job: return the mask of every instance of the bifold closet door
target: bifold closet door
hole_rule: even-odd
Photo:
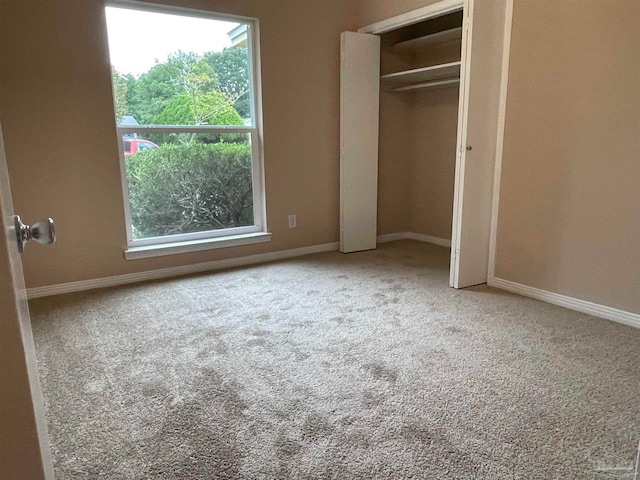
[[[340,251],[345,253],[372,249],[376,248],[377,224],[378,152],[380,61],[380,40],[378,36],[344,31],[341,36],[340,157]]]
[[[467,5],[472,22],[463,38],[463,63],[461,83],[462,98],[458,137],[458,159],[456,163],[456,173],[452,241],[450,286],[462,288],[487,282],[488,272],[495,159],[496,154],[504,36],[505,14],[508,0],[468,0]]]

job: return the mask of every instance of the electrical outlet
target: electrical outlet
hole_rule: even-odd
[[[295,214],[291,214],[293,215],[289,215],[288,220],[288,225],[290,229],[292,228],[296,228],[297,226],[297,218]]]

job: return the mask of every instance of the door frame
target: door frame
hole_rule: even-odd
[[[505,132],[506,112],[506,106],[507,102],[510,58],[513,16],[514,0],[506,0],[505,20],[501,72],[501,82],[499,104],[495,163],[494,168],[494,179],[492,201],[492,210],[490,230],[489,258],[488,269],[488,284],[491,285],[495,277],[496,251],[500,193]]]
[[[464,196],[466,153],[465,146],[468,128],[468,121],[471,62],[473,22],[473,9],[475,4],[474,0],[465,0],[463,8],[463,29],[461,55],[460,88],[459,93],[457,140],[456,141],[456,161],[454,183],[454,198],[453,203],[449,287],[459,288],[459,268],[463,202]]]
[[[464,193],[464,163],[466,158],[464,141],[467,135],[467,128],[471,63],[474,0],[442,0],[430,5],[359,28],[358,33],[379,35],[400,28],[444,15],[459,10],[463,10],[463,26],[458,121],[453,215],[452,228],[450,272],[449,285],[458,289],[458,270],[455,263],[459,253],[456,247],[460,242],[461,210]],[[503,50],[497,124],[497,137],[495,157],[491,215],[489,228],[490,232],[489,240],[487,282],[493,280],[495,268],[496,243],[501,172],[504,138],[510,52],[513,9],[513,0],[506,0],[505,7]]]

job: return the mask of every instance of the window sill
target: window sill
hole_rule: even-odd
[[[126,249],[124,253],[126,260],[131,260],[192,252],[206,250],[238,246],[268,242],[271,240],[271,233],[259,232],[257,233],[252,233],[229,236],[196,240],[132,247]]]

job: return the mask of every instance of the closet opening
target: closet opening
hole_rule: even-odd
[[[494,182],[502,91],[507,91],[502,59],[509,40],[505,35],[508,1],[443,0],[428,6],[360,28],[357,32],[343,32],[341,39],[341,108],[340,251],[347,253],[376,248],[377,237],[415,239],[450,247],[450,287],[461,288],[488,282]]]
[[[463,11],[454,12],[380,34],[380,80],[379,209],[382,216],[389,202],[407,205],[404,222],[408,237],[450,248],[453,215],[461,60]],[[395,172],[399,184],[404,184],[404,188],[388,187],[390,169],[402,163],[403,167]]]

